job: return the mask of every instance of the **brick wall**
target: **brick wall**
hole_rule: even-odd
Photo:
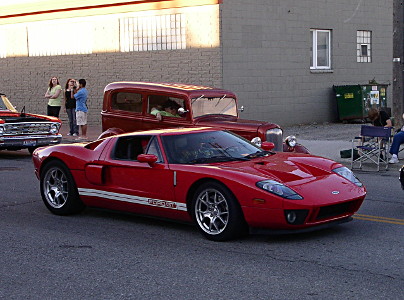
[[[221,51],[219,44],[219,5],[207,5],[207,6],[147,12],[148,15],[161,14],[181,13],[185,15],[187,30],[187,49],[175,50],[128,52],[119,52],[119,32],[116,19],[108,15],[108,20],[116,20],[112,22],[101,22],[98,17],[95,23],[90,19],[94,27],[94,53],[82,55],[65,55],[29,57],[23,53],[19,56],[0,58],[0,92],[5,93],[19,110],[25,105],[27,112],[46,114],[47,101],[44,97],[51,76],[58,76],[63,88],[68,78],[72,77],[76,79],[85,78],[89,92],[88,104],[89,108],[88,122],[92,125],[101,123],[100,114],[103,98],[103,89],[110,82],[121,81],[177,82],[222,87]],[[49,37],[49,42],[69,43],[71,39],[62,35],[55,38]],[[13,33],[7,31],[8,36],[26,34],[19,25]],[[67,116],[62,109],[61,116],[62,121],[67,121]],[[19,45],[16,51],[20,51],[25,48]],[[22,37],[18,40],[24,41]]]
[[[196,49],[169,51],[149,52],[113,53],[103,53],[84,55],[74,55],[43,57],[17,57],[0,59],[0,68],[3,74],[0,78],[0,91],[6,94],[19,110],[25,105],[27,112],[46,114],[47,100],[43,97],[46,91],[49,80],[53,75],[60,78],[63,88],[67,79],[71,77],[78,79],[83,78],[87,79],[87,88],[89,92],[88,106],[89,110],[88,120],[90,124],[100,124],[100,112],[102,108],[103,90],[108,83],[115,81],[140,81],[163,82],[175,82],[199,84],[221,87],[220,49],[215,47],[210,49]],[[61,120],[67,120],[67,116],[62,109]]]
[[[221,34],[223,57],[223,87],[234,91],[238,94],[240,103],[246,107],[242,117],[276,122],[281,125],[329,121],[335,120],[337,116],[336,107],[332,86],[347,84],[364,84],[373,78],[380,83],[392,83],[392,32],[393,0],[348,1],[321,1],[307,0],[303,1],[283,0],[270,1],[264,0],[247,1],[246,0],[223,1],[221,9],[222,30]],[[332,30],[332,70],[328,72],[310,71],[310,28]],[[356,63],[356,34],[357,30],[372,30],[372,63]],[[388,103],[392,103],[390,86]]]
[[[336,106],[332,86],[347,84],[363,84],[374,78],[379,83],[392,83],[392,32],[393,0],[343,1],[326,1],[258,0],[250,1],[234,0],[225,1],[220,5],[214,5],[148,12],[149,14],[182,13],[186,15],[187,25],[187,49],[182,50],[139,52],[118,52],[114,47],[119,44],[113,35],[115,30],[110,23],[98,21],[95,39],[100,51],[85,55],[68,55],[44,57],[29,57],[23,56],[0,58],[0,91],[6,93],[20,109],[25,104],[27,111],[46,113],[46,100],[43,98],[50,76],[60,76],[63,85],[68,77],[86,78],[90,94],[89,105],[90,110],[89,124],[99,124],[103,88],[109,82],[122,80],[183,82],[221,87],[235,91],[245,109],[241,117],[269,121],[284,125],[315,122],[332,121],[337,118]],[[310,28],[332,30],[332,69],[326,72],[310,71]],[[372,63],[356,63],[356,34],[357,30],[372,30]],[[388,102],[391,107],[391,89],[388,89]],[[62,119],[66,119],[66,115],[62,113]]]

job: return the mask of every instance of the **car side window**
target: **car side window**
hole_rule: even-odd
[[[151,139],[148,145],[146,150],[146,154],[152,154],[157,156],[158,158],[157,162],[161,163],[163,160],[159,145],[157,139],[155,137]]]
[[[123,92],[119,92],[112,95],[111,104],[112,109],[117,110],[119,110],[142,113],[142,95],[137,93]]]
[[[148,98],[147,113],[151,114],[153,110],[164,111],[165,106],[168,102],[172,101],[179,107],[177,108],[181,107],[185,109],[185,104],[183,99],[174,97],[170,97],[161,95],[149,95]]]
[[[148,143],[150,139],[150,136],[126,136],[118,138],[118,139],[114,148],[112,158],[118,160],[129,160],[136,161],[138,155],[145,153]]]

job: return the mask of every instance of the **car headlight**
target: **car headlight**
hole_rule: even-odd
[[[356,185],[360,187],[364,186],[363,185],[350,169],[346,167],[340,167],[332,170],[334,172],[350,181]]]
[[[265,180],[256,183],[257,187],[279,196],[283,198],[294,200],[300,200],[304,198],[291,189],[283,184],[273,180]]]
[[[261,138],[259,137],[254,137],[251,141],[251,143],[255,144],[256,146],[261,147],[262,143]]]
[[[53,134],[57,134],[59,130],[59,125],[57,124],[52,124],[50,128],[50,133]]]
[[[289,147],[293,148],[294,147],[296,146],[297,142],[297,140],[295,136],[288,136],[287,138],[286,136],[285,142],[288,146]]]

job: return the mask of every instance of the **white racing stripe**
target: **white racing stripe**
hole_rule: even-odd
[[[108,199],[137,204],[158,207],[183,211],[187,211],[186,204],[177,202],[163,200],[137,196],[117,193],[94,189],[78,188],[79,194],[83,196],[87,196],[103,198]]]

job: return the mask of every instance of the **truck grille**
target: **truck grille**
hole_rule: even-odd
[[[267,130],[266,135],[266,141],[274,143],[275,145],[274,151],[282,152],[283,150],[283,131],[279,128],[275,128],[273,129]]]
[[[40,123],[18,123],[4,124],[4,135],[23,135],[42,134],[49,134],[51,127],[52,123],[46,122],[47,123],[42,122]]]

